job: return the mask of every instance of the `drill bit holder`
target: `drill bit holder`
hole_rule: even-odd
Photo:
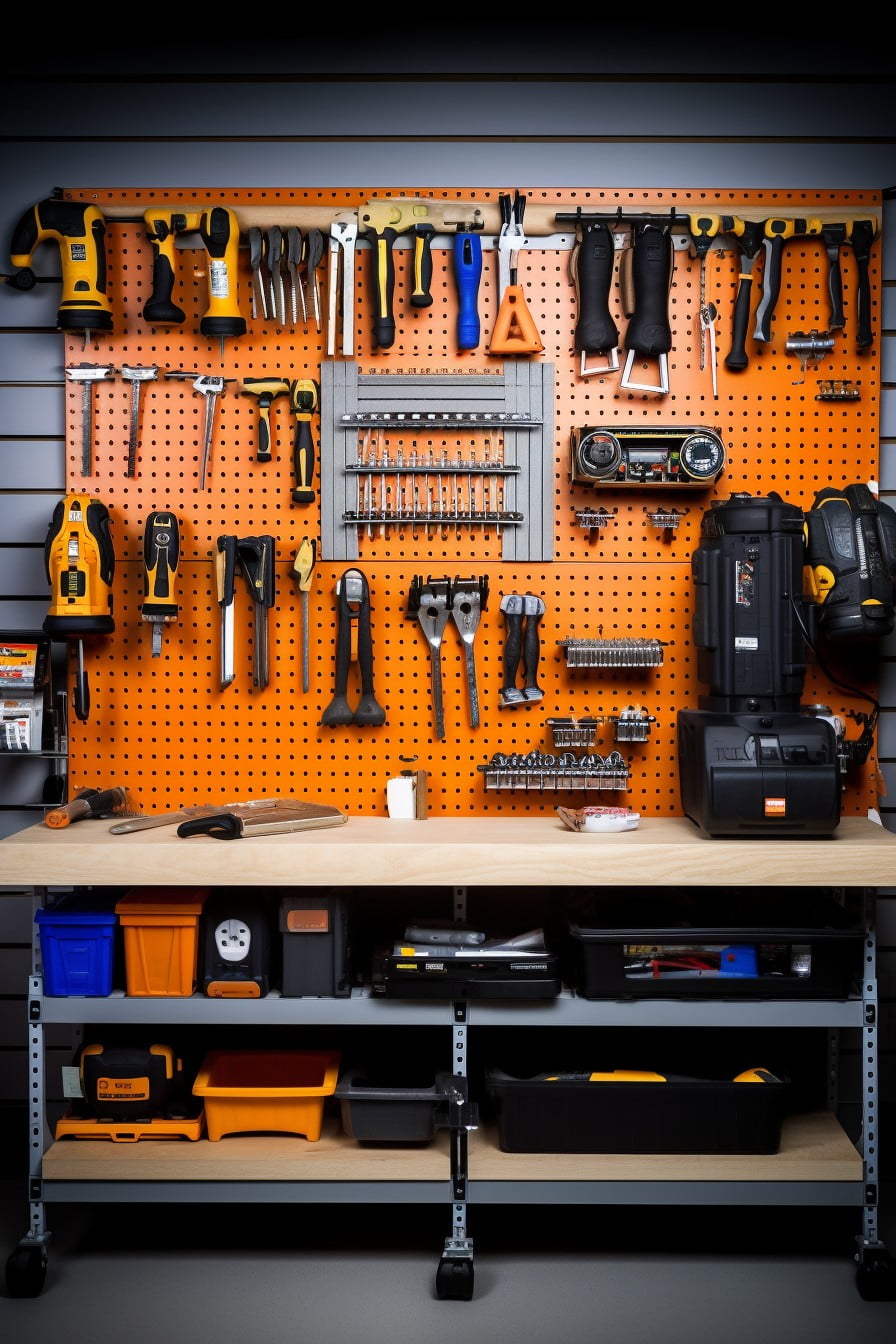
[[[636,639],[567,638],[559,641],[558,646],[566,650],[566,664],[568,668],[637,667],[657,667],[663,664],[663,642],[655,639]]]
[[[488,763],[477,766],[477,770],[485,775],[485,791],[528,791],[619,790],[627,788],[631,773],[619,751],[613,751],[605,757],[592,753],[577,757],[572,751],[558,755],[537,750],[524,755],[495,753]]]

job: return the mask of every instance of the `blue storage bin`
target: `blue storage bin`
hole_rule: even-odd
[[[56,906],[37,910],[35,920],[39,927],[41,955],[44,973],[44,994],[51,997],[80,996],[106,997],[112,992],[117,918],[113,911],[73,909],[63,902]]]

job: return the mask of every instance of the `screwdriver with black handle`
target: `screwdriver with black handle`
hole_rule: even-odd
[[[143,542],[144,600],[141,609],[141,620],[152,623],[152,657],[161,656],[163,625],[176,621],[179,610],[175,591],[180,559],[180,539],[178,519],[170,510],[152,511],[146,521]]]
[[[304,504],[313,502],[315,497],[313,483],[315,464],[314,442],[310,424],[312,416],[319,408],[320,388],[315,379],[295,379],[290,386],[290,405],[296,420],[293,451],[294,476],[296,484],[292,494],[293,503]]]
[[[871,298],[869,273],[871,249],[877,235],[877,224],[872,218],[846,220],[846,230],[847,242],[852,249],[857,268],[856,313],[856,346],[859,351],[870,348],[874,340],[871,322]]]

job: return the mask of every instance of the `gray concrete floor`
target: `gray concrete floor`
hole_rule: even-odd
[[[222,1344],[297,1344],[400,1343],[457,1344],[459,1340],[634,1344],[689,1344],[721,1337],[728,1344],[891,1344],[896,1335],[896,1302],[868,1302],[858,1293],[852,1257],[860,1212],[852,1209],[577,1208],[470,1208],[468,1230],[474,1239],[474,1287],[471,1301],[438,1300],[434,1276],[449,1227],[447,1210],[435,1206],[77,1205],[55,1204],[45,1210],[51,1235],[48,1277],[39,1298],[9,1299],[0,1287],[0,1337],[12,1344],[196,1344],[197,1339]],[[28,1228],[24,1179],[0,1182],[0,1217],[5,1257]],[[880,1237],[892,1253],[896,1218],[881,1218]]]

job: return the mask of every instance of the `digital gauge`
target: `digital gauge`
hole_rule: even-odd
[[[680,462],[682,470],[686,476],[695,481],[711,481],[722,471],[725,461],[725,454],[721,440],[714,434],[707,432],[697,432],[685,439],[680,448]]]

